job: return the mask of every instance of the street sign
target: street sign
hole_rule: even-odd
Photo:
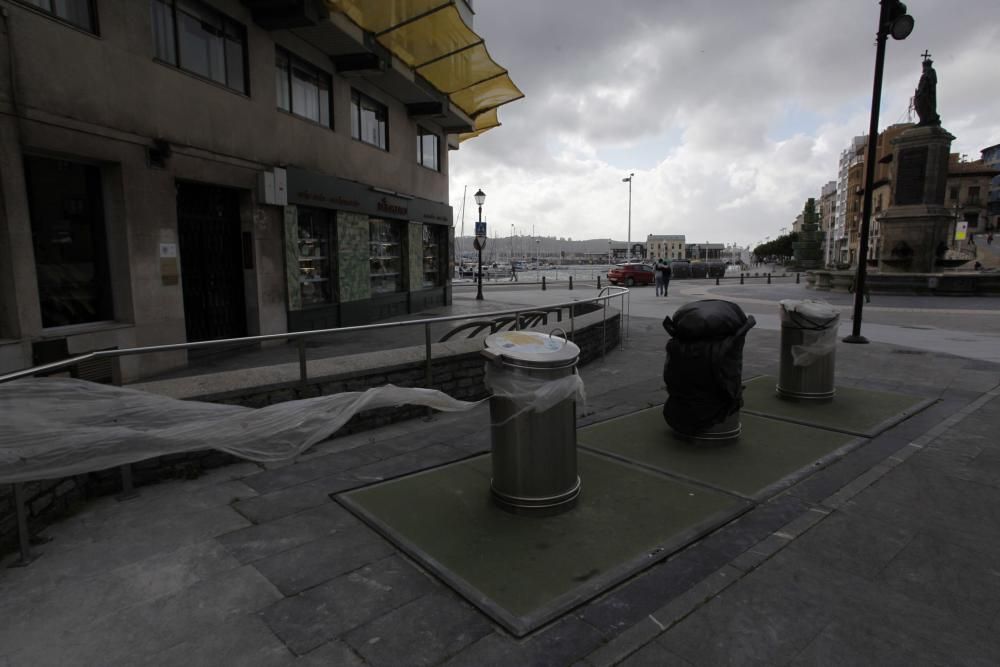
[[[961,221],[956,223],[955,233],[954,240],[959,241],[966,240],[967,234],[968,223],[965,221]]]
[[[475,237],[485,238],[487,236],[486,223],[484,222],[475,222]]]
[[[486,238],[477,236],[474,239],[474,247],[477,251],[482,250],[486,243]]]

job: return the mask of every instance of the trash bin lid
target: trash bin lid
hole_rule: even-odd
[[[792,324],[803,324],[826,327],[839,319],[839,310],[827,302],[818,300],[796,300],[786,299],[780,301],[782,322]]]
[[[491,352],[513,361],[528,362],[538,366],[561,365],[574,361],[579,357],[580,349],[577,345],[559,336],[531,331],[507,331],[490,335],[485,340],[485,347]]]

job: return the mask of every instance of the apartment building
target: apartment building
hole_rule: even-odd
[[[682,259],[686,258],[686,244],[684,235],[648,235],[646,242],[646,252],[645,256],[650,259],[661,259],[668,260]]]
[[[461,141],[497,125],[497,107],[522,96],[504,69],[492,61],[474,30],[470,2],[410,3],[391,13],[375,0],[0,0],[0,372],[97,350],[207,340],[358,324],[451,303],[452,211],[448,203],[448,152]],[[116,371],[124,381],[185,363],[184,352],[125,357]]]

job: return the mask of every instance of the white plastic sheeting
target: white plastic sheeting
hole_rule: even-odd
[[[826,357],[835,351],[837,342],[839,318],[839,311],[829,303],[817,300],[780,300],[782,327],[802,330],[802,342],[791,346],[790,351],[794,366],[801,367],[809,366]]]
[[[500,422],[491,425],[498,426],[502,425],[530,410],[540,413],[550,409],[564,400],[574,398],[585,404],[586,399],[583,380],[577,372],[551,381],[535,376],[520,375],[508,372],[491,363],[486,365],[485,384],[495,397],[507,399],[513,402],[515,409],[514,414]]]
[[[256,462],[273,462],[291,459],[333,434],[359,411],[405,405],[422,405],[441,411],[465,411],[482,403],[457,400],[437,390],[389,385],[367,390],[285,402],[258,409],[244,407],[173,399],[130,389],[65,378],[31,378],[0,384],[0,484],[61,477],[109,468],[162,455],[209,449],[221,450]]]

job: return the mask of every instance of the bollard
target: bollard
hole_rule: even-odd
[[[717,275],[715,283],[717,287],[720,283],[720,279]]]
[[[597,289],[600,290],[601,288],[601,278],[599,274],[597,277]]]
[[[569,277],[569,290],[573,290],[573,278],[571,274]]]
[[[744,275],[741,271],[740,278],[740,284],[743,285],[744,283]]]
[[[541,283],[542,287],[541,286],[542,291],[546,291],[546,277],[542,275],[542,279]]]
[[[771,284],[771,273],[767,273],[767,284]]]
[[[800,284],[800,273],[797,272],[796,275],[796,284]]]

